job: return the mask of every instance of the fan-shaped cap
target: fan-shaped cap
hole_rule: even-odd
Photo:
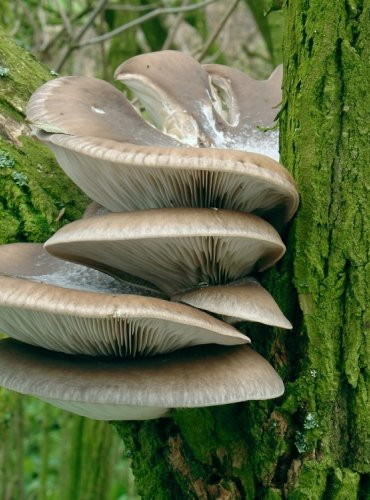
[[[15,243],[6,245],[0,245],[0,275],[23,278],[67,288],[96,292],[136,294],[158,296],[163,297],[163,293],[146,281],[122,272],[119,278],[109,276],[108,272],[102,273],[94,269],[89,268],[83,265],[69,263],[54,257],[44,250],[42,244],[34,243]]]
[[[115,77],[138,95],[157,127],[177,139],[190,145],[202,147],[214,147],[262,153],[279,160],[278,131],[272,129],[281,99],[282,67],[278,67],[268,81],[256,81],[235,68],[214,64],[202,65],[187,54],[171,50],[138,55],[123,63],[115,72]],[[264,132],[262,128],[270,130]]]
[[[45,243],[46,250],[57,257],[89,265],[101,270],[108,268],[111,273],[123,271],[149,281],[169,295],[204,283],[211,284],[222,284],[242,277],[256,269],[261,271],[273,265],[284,253],[285,247],[278,234],[270,224],[253,215],[221,210],[185,208],[181,209],[164,209],[105,215],[77,221],[65,226]]]
[[[39,88],[30,99],[27,109],[27,119],[39,130],[48,133],[55,133],[72,136],[88,136],[131,144],[167,146],[175,147],[178,143],[167,135],[163,134],[145,121],[137,112],[123,94],[110,84],[98,79],[86,77],[69,76],[51,80]]]
[[[254,279],[245,279],[238,283],[233,283],[226,285],[222,285],[202,287],[173,296],[172,300],[182,302],[203,310],[217,314],[225,321],[232,323],[243,321],[250,321],[283,328],[291,329],[292,325],[286,318],[271,295]]]
[[[7,335],[27,343],[67,353],[77,354],[129,356],[157,354],[204,343],[219,343],[225,345],[245,344],[249,339],[227,324],[191,307],[155,298],[126,294],[98,293],[64,288],[68,283],[68,276],[73,275],[74,264],[63,262],[65,274],[62,280],[63,287],[45,284],[39,281],[56,280],[52,267],[47,274],[38,275],[37,261],[44,260],[37,252],[33,263],[28,263],[29,272],[37,282],[19,278],[0,276],[0,330]],[[81,267],[79,276],[86,282],[85,269],[88,277],[93,276],[90,269]],[[95,271],[98,285],[101,273]],[[23,254],[27,254],[28,245],[24,244]],[[49,256],[49,264],[56,260]]]
[[[263,214],[270,220],[279,220],[280,225],[292,217],[298,207],[298,193],[290,174],[280,164],[263,155],[225,149],[187,147],[174,138],[157,130],[142,118],[120,92],[106,82],[84,77],[64,77],[46,83],[31,98],[27,112],[28,119],[34,124],[39,138],[52,149],[62,167],[75,183],[93,199],[112,211],[128,211],[154,208],[187,206],[224,208]],[[193,80],[189,74],[186,82],[193,81],[192,85],[206,85],[201,92],[202,99],[193,98],[187,90],[186,103],[181,101],[186,97],[172,96],[170,100],[176,100],[177,111],[166,122],[172,131],[193,120],[194,109],[198,101],[212,108],[212,100],[208,98],[212,88],[208,83],[208,72],[188,56],[175,53],[176,57],[170,57],[169,62],[184,56],[197,75]],[[221,128],[225,133],[230,129],[230,137],[236,135],[239,128],[229,126],[225,121]],[[198,127],[210,127],[203,114],[196,117],[200,123]],[[169,92],[174,85],[165,84],[162,77],[159,82],[164,85],[161,96]],[[189,110],[181,108],[185,104],[189,105]],[[214,110],[218,122],[222,120]],[[167,74],[170,66],[165,63]],[[223,148],[233,145],[224,143]],[[155,57],[166,58],[156,53]]]
[[[73,357],[36,348],[10,339],[0,340],[0,385],[15,391],[36,396],[55,405],[87,417],[105,420],[138,420],[156,418],[166,415],[171,408],[186,408],[212,406],[256,399],[267,399],[280,396],[284,390],[282,381],[270,364],[247,346],[224,347],[216,346],[196,347],[154,357],[120,361],[87,357]]]

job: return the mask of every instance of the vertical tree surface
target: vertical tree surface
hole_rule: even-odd
[[[294,331],[286,333],[276,330],[253,327],[252,340],[259,351],[270,358],[286,382],[286,394],[281,400],[190,411],[176,411],[169,420],[143,423],[118,423],[117,427],[133,457],[133,467],[139,492],[146,499],[198,498],[319,499],[370,499],[370,318],[368,306],[370,288],[369,261],[370,210],[369,123],[370,98],[367,88],[370,77],[370,1],[289,0],[283,6],[285,19],[283,104],[280,120],[282,161],[295,177],[301,194],[300,209],[287,237],[289,251],[282,264],[266,275],[265,282],[294,324]]]

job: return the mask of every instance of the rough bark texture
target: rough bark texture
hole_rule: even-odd
[[[293,333],[253,326],[248,331],[257,350],[270,359],[286,382],[286,396],[271,402],[253,402],[216,408],[174,412],[171,418],[141,423],[116,423],[117,428],[132,458],[139,492],[143,499],[157,500],[207,498],[230,499],[370,499],[370,320],[367,305],[370,285],[369,270],[369,127],[368,121],[369,97],[365,90],[369,80],[370,1],[292,0],[284,4],[285,26],[284,61],[285,70],[283,109],[281,115],[282,159],[298,181],[301,197],[300,210],[286,237],[290,249],[282,263],[263,278],[294,325]],[[58,215],[65,204],[64,217],[73,217],[77,208],[69,203],[75,191],[62,175],[60,185],[54,169],[31,183],[27,163],[37,157],[27,137],[18,149],[2,140],[1,196],[2,240],[29,239],[41,240],[61,222]],[[20,104],[0,101],[0,115],[14,117],[14,127],[19,126],[30,80]],[[3,61],[3,41],[0,37],[0,66],[9,67],[10,75],[23,64],[16,54],[13,61]],[[52,159],[43,151],[42,161],[36,159],[34,164],[48,169]],[[13,169],[19,166],[19,173],[26,175],[28,183],[24,179],[12,177]],[[4,128],[13,146],[12,129]]]
[[[30,130],[24,120],[27,102],[35,89],[52,77],[49,70],[41,65],[30,55],[16,45],[0,29],[0,221],[0,243],[15,241],[44,241],[62,225],[80,216],[81,212],[86,205],[87,199],[65,175],[56,163],[53,157],[44,147],[29,136]]]
[[[255,347],[270,359],[286,382],[286,393],[282,399],[271,402],[256,402],[219,408],[174,412],[170,419],[143,423],[117,423],[117,428],[132,456],[138,491],[144,499],[200,498],[317,499],[370,499],[370,320],[367,305],[370,287],[369,264],[369,199],[370,179],[369,156],[369,93],[365,92],[369,81],[370,1],[289,0],[285,2],[284,93],[281,121],[281,150],[283,162],[296,177],[301,195],[300,210],[287,236],[289,251],[282,264],[265,276],[265,282],[294,324],[293,333],[253,327],[251,334]]]

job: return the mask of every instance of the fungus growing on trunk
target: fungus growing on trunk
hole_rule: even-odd
[[[96,202],[88,208],[83,219],[67,225],[46,242],[45,249],[55,257],[46,254],[39,245],[10,245],[0,248],[0,328],[22,342],[12,339],[0,340],[0,385],[36,397],[79,414],[100,419],[144,419],[165,416],[170,409],[208,406],[281,396],[284,384],[271,366],[247,345],[248,338],[218,316],[227,321],[255,321],[284,328],[292,327],[267,291],[246,275],[269,268],[284,255],[285,247],[278,232],[291,218],[298,207],[298,193],[292,177],[278,161],[277,132],[272,126],[280,99],[280,69],[264,82],[256,82],[239,71],[219,65],[202,65],[187,55],[168,51],[135,57],[118,67],[116,78],[137,93],[139,106],[146,108],[144,116],[119,90],[104,81],[83,77],[62,77],[46,83],[32,96],[26,113],[37,137],[53,151],[65,172]],[[197,309],[209,310],[211,315]]]
[[[228,285],[203,286],[196,289],[187,291],[173,296],[172,299],[215,314],[223,320],[233,324],[241,321],[256,322],[281,328],[291,329],[292,325],[282,313],[272,296],[254,279],[248,278]]]
[[[115,213],[79,220],[65,226],[52,236],[45,244],[45,249],[56,257],[91,266],[118,276],[121,271],[151,282],[162,291],[170,295],[195,286],[200,283],[215,284],[226,283],[242,277],[255,270],[261,271],[273,265],[285,253],[285,247],[277,231],[263,219],[253,215],[232,211],[204,209],[178,208],[168,209],[145,210],[123,213]]]
[[[262,132],[259,127],[271,127],[279,103],[280,81],[278,73],[266,82],[257,82],[238,71],[215,65],[203,66],[187,55],[172,51],[141,55],[124,63],[116,72],[116,77],[138,93],[160,130],[145,121],[123,95],[107,82],[85,77],[64,77],[45,83],[31,98],[27,111],[28,118],[35,128],[37,137],[53,151],[63,169],[90,197],[112,211],[127,211],[168,207],[207,207],[222,208],[262,214],[279,227],[293,216],[298,204],[298,194],[294,182],[289,174],[279,163],[257,152],[270,153],[271,134],[277,135],[276,131]],[[224,118],[218,111],[222,105],[212,92],[212,82],[226,81],[223,93],[238,111],[238,120]],[[274,158],[278,153],[276,140],[272,148]],[[251,148],[248,138],[252,138],[257,147]],[[175,122],[171,129],[169,122]]]

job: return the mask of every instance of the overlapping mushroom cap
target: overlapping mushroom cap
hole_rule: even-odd
[[[118,276],[121,271],[148,280],[169,295],[196,286],[201,283],[215,284],[224,283],[240,278],[254,270],[263,270],[273,265],[285,253],[285,247],[277,231],[269,224],[259,217],[239,212],[210,209],[175,208],[123,213],[114,213],[80,220],[63,227],[45,243],[46,250],[57,257],[88,265]]]
[[[144,290],[133,285],[123,284],[97,271],[81,266],[58,260],[46,254],[40,245],[23,243],[0,247],[0,302],[0,330],[7,335],[27,343],[66,353],[76,354],[128,356],[149,355],[168,352],[189,346],[213,343],[227,345],[247,343],[249,339],[230,326],[194,308],[152,297],[138,295]],[[6,276],[1,276],[4,271],[4,263],[7,263]],[[17,267],[19,261],[24,263]]]
[[[230,209],[261,214],[280,226],[292,217],[298,205],[298,195],[294,182],[288,173],[279,163],[256,151],[278,155],[277,142],[271,138],[277,136],[277,131],[262,132],[261,127],[271,126],[279,103],[280,83],[279,71],[267,82],[256,82],[239,71],[217,65],[203,66],[187,55],[172,51],[137,56],[122,65],[116,72],[116,77],[137,92],[160,131],[143,119],[121,92],[105,82],[85,77],[64,77],[48,82],[33,95],[28,106],[27,115],[39,138],[52,149],[64,170],[90,197],[112,211],[126,211],[168,207],[209,207]]]
[[[250,348],[246,346],[223,347],[217,346],[195,347],[160,356],[123,361],[104,358],[74,357],[50,352],[9,339],[0,341],[0,385],[25,394],[32,394],[55,405],[81,415],[104,420],[140,420],[165,416],[171,408],[187,408],[219,405],[254,399],[267,399],[280,396],[284,390],[282,381],[270,364]]]

